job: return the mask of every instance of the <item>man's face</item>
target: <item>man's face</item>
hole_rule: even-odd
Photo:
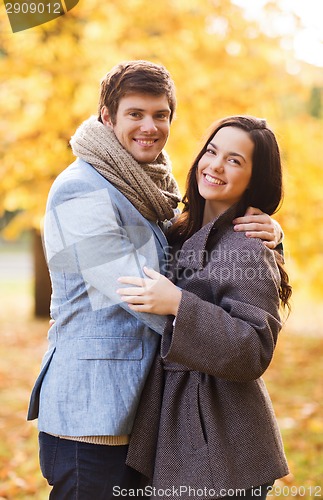
[[[112,128],[117,138],[123,147],[140,163],[149,163],[154,161],[158,156],[166,144],[170,130],[170,116],[171,112],[166,95],[155,96],[148,94],[133,93],[127,95],[120,99],[119,106],[117,111],[115,123],[113,124],[110,119],[107,108],[103,106],[101,114],[104,125]]]

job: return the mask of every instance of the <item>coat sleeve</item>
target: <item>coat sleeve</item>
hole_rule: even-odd
[[[111,305],[118,305],[161,335],[165,326],[165,317],[150,314],[131,311],[126,303],[122,302],[116,291],[122,285],[117,281],[118,277],[126,275],[142,276],[142,269],[145,264],[159,272],[159,263],[155,240],[151,230],[147,225],[133,224],[126,225],[121,220],[119,209],[114,203],[107,188],[96,190],[86,182],[77,179],[60,185],[50,200],[46,214],[44,228],[44,242],[47,261],[51,273],[60,272],[66,275],[80,274],[86,285],[88,295],[91,305],[94,310]]]
[[[201,299],[198,295],[199,288],[197,283],[193,293],[184,289],[175,324],[169,317],[162,339],[161,354],[164,359],[182,364],[188,368],[231,381],[244,382],[257,379],[263,374],[271,361],[281,324],[279,313],[279,287],[280,279],[273,253],[260,242],[252,246],[258,251],[249,251],[248,262],[241,265],[239,274],[226,263],[227,279],[219,279],[219,274],[210,272],[209,285],[215,298],[213,303]]]

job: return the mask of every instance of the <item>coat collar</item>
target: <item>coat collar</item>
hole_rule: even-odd
[[[179,257],[177,263],[177,267],[184,267],[198,270],[203,268],[204,266],[206,252],[206,248],[210,238],[221,230],[232,226],[232,222],[239,212],[239,208],[237,204],[235,204],[223,213],[204,226],[187,240],[184,243],[179,253]]]

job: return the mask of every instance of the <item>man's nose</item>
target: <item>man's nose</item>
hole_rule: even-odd
[[[141,127],[141,131],[151,133],[156,131],[157,129],[156,125],[153,118],[149,116],[147,116],[143,119],[140,129]]]

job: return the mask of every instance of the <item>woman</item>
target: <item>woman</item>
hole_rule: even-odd
[[[122,277],[120,283],[133,285],[117,290],[132,310],[170,315],[161,342],[161,356],[155,365],[145,389],[137,416],[127,463],[152,478],[152,485],[158,489],[158,498],[197,498],[202,499],[222,497],[239,498],[265,498],[274,480],[289,473],[283,447],[269,396],[261,377],[270,364],[281,327],[280,304],[287,306],[291,291],[287,275],[274,252],[265,247],[259,239],[250,239],[232,229],[231,219],[242,214],[250,204],[271,215],[276,211],[282,200],[282,170],[279,149],[274,135],[264,120],[251,117],[236,116],[225,118],[217,124],[194,162],[188,175],[184,210],[171,228],[168,236],[172,249],[169,280],[150,269],[144,269],[148,279]]]

